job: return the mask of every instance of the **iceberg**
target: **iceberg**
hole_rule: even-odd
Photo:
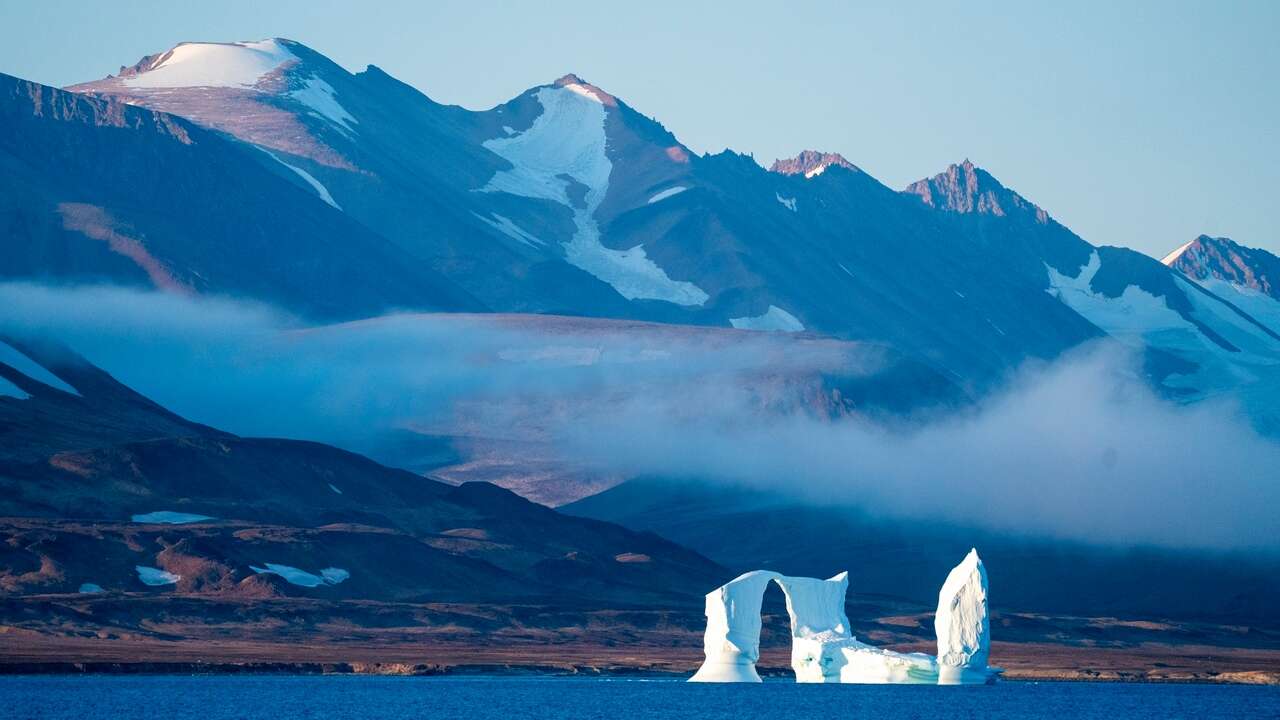
[[[927,684],[990,684],[1002,670],[988,666],[990,638],[986,571],[975,549],[971,552],[949,573],[940,592],[935,624],[938,646],[936,658],[922,653],[900,653],[860,642],[853,635],[844,609],[848,585],[847,571],[828,579],[786,576],[768,571],[755,571],[744,574],[707,594],[705,604],[707,626],[704,638],[705,660],[690,682],[761,682],[757,669],[763,595],[770,581],[778,584],[784,593],[792,637],[792,667],[798,683]]]

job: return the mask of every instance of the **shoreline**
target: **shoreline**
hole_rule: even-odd
[[[0,677],[79,676],[222,676],[285,677],[346,676],[391,677],[593,678],[604,679],[642,678],[678,681],[691,675],[692,670],[608,665],[505,664],[487,663],[466,664],[349,662],[281,662],[277,661],[209,662],[194,661],[186,662],[143,661],[133,662],[91,661],[0,662]],[[1005,673],[999,681],[1016,683],[1059,682],[1161,684],[1222,684],[1280,686],[1280,670],[1266,670],[1160,676],[1125,671],[1039,671],[1030,669]],[[760,674],[767,681],[786,681],[792,674],[788,667],[760,667]]]

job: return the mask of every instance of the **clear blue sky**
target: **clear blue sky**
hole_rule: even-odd
[[[735,150],[753,153],[762,164],[806,148],[838,151],[893,188],[968,157],[1096,244],[1124,244],[1157,256],[1204,231],[1280,252],[1280,2],[882,2],[487,2],[483,0],[369,3],[365,9],[348,2],[112,2],[0,0],[0,71],[58,86],[95,78],[184,40],[238,40],[280,36],[302,41],[353,71],[374,63],[440,101],[485,108],[572,70],[661,121],[695,151]]]

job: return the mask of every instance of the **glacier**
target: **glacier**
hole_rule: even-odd
[[[938,649],[936,658],[922,653],[898,653],[861,642],[850,632],[850,623],[844,611],[848,585],[847,571],[827,579],[788,576],[761,570],[746,573],[706,594],[705,605],[704,663],[689,680],[693,682],[761,682],[757,668],[763,595],[770,582],[778,585],[784,594],[792,634],[792,666],[797,683],[916,684],[988,684],[995,681],[1001,671],[988,665],[990,637],[986,571],[975,548],[949,573],[941,589],[935,621]]]

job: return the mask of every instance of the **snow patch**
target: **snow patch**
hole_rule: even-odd
[[[152,567],[137,565],[135,569],[141,582],[146,585],[151,586],[161,586],[175,584],[181,579],[181,576],[167,571]]]
[[[76,396],[82,396],[76,389],[53,373],[13,346],[6,342],[0,340],[0,361],[32,379],[51,387]],[[14,387],[24,398],[30,395]]]
[[[614,250],[603,246],[594,214],[606,196],[612,165],[606,154],[605,109],[601,99],[588,88],[575,84],[558,87],[543,87],[535,95],[544,110],[527,131],[483,142],[483,146],[510,162],[513,168],[497,172],[480,192],[503,192],[519,196],[552,200],[572,209],[576,232],[564,246],[565,260],[607,283],[628,299],[656,299],[683,305],[702,305],[710,296],[691,282],[673,280],[647,256],[642,245],[625,250]],[[564,175],[586,186],[585,207],[575,207],[568,195],[569,184]]]
[[[224,43],[182,43],[158,58],[153,65],[135,76],[124,78],[123,82],[127,87],[141,88],[217,87],[252,88],[266,75],[287,62],[298,59],[275,39],[254,42]]]
[[[291,584],[303,587],[313,588],[322,585],[337,585],[350,577],[350,573],[344,569],[333,567],[322,569],[318,575],[287,565],[266,562],[265,567],[249,566],[256,574],[274,574],[281,577]]]
[[[291,170],[304,180],[314,190],[321,200],[338,210],[342,209],[336,202],[325,186],[309,173],[301,168],[288,163],[275,154],[261,147],[258,148],[266,153],[282,165]]]
[[[804,173],[804,178],[809,179],[821,175],[829,166],[829,164],[819,164]]]
[[[0,396],[6,396],[15,398],[19,400],[24,400],[30,398],[29,394],[19,388],[6,378],[0,377]]]
[[[311,110],[312,114],[327,120],[348,134],[352,133],[355,129],[352,125],[358,121],[338,102],[334,88],[323,79],[313,76],[306,79],[302,88],[289,92],[288,96],[304,104]]]
[[[1089,284],[1102,265],[1096,250],[1076,278],[1067,277],[1046,264],[1050,285],[1048,291],[1113,337],[1131,347],[1157,347],[1191,362],[1197,367],[1191,374],[1173,376],[1164,380],[1166,386],[1190,391],[1189,398],[1234,391],[1244,397],[1256,392],[1265,394],[1269,383],[1255,382],[1261,378],[1271,378],[1270,385],[1280,381],[1280,351],[1274,339],[1219,300],[1191,286],[1189,281],[1177,276],[1173,281],[1192,305],[1191,315],[1240,351],[1236,352],[1223,348],[1177,311],[1169,307],[1165,299],[1151,294],[1136,286],[1127,286],[1119,298],[1107,297],[1092,290]],[[1271,402],[1267,398],[1259,396],[1259,402]]]
[[[1161,259],[1161,263],[1167,265],[1171,265],[1196,241],[1192,240],[1182,245]]]
[[[330,490],[336,494],[341,495],[343,494],[342,490],[341,490],[333,484],[331,482],[328,486]]]
[[[687,189],[685,186],[676,186],[657,193],[647,200],[647,204],[653,204],[660,201],[681,193]]]
[[[164,524],[183,524],[215,519],[210,516],[188,513],[169,511],[157,511],[148,513],[131,515],[131,521],[137,523]]]
[[[504,125],[502,128],[503,132],[508,135],[512,135],[517,132],[510,126]]]
[[[94,583],[84,583],[78,588],[77,592],[83,594],[96,594],[105,592],[103,588],[99,585]]]
[[[774,305],[770,305],[767,311],[759,316],[749,317],[731,318],[730,323],[734,328],[750,330],[765,331],[799,332],[805,329],[802,323],[788,312]]]
[[[1280,301],[1256,289],[1215,278],[1195,281],[1200,285],[1219,297],[1238,307],[1275,332],[1280,333]]]
[[[789,198],[785,198],[775,191],[775,197],[778,202],[793,212],[798,212],[796,198],[793,197]]]
[[[497,213],[491,213],[493,219],[487,218],[476,212],[471,213],[479,219],[505,235],[531,247],[538,248],[545,247],[545,243],[526,231],[508,218]]]

